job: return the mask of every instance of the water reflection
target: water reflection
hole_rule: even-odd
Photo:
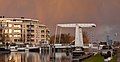
[[[57,53],[55,54],[56,56],[55,62],[71,62],[72,60],[71,61],[72,56],[70,55],[68,56],[67,57],[65,53]]]
[[[0,54],[0,62],[54,62],[52,61],[51,60],[50,58],[52,54],[45,54],[41,53],[40,55],[40,53],[28,52],[11,52],[11,54]],[[66,56],[66,54],[64,53],[57,53],[55,54],[56,56],[55,62],[70,62],[71,60],[70,61],[71,57],[72,56]]]

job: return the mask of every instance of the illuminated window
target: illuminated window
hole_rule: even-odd
[[[15,33],[21,33],[21,30],[14,30]]]
[[[5,33],[8,33],[8,31],[9,30],[5,29]]]
[[[13,22],[10,20],[6,20],[6,22]]]
[[[14,25],[14,27],[22,28],[21,27],[21,25]]]
[[[9,29],[9,33],[12,33],[12,29]]]
[[[12,24],[7,25],[10,27],[12,27]]]
[[[14,35],[14,37],[21,37],[21,35]]]
[[[9,37],[12,37],[12,35],[9,35]]]

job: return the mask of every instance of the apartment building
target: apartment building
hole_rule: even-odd
[[[42,25],[39,25],[38,29],[39,29],[37,33],[41,33],[39,34],[37,34],[39,39],[40,39],[42,43],[45,42],[46,43],[47,41],[47,44],[50,39],[50,31],[46,26],[41,24]]]
[[[18,42],[23,43],[34,43],[32,44],[36,43],[39,43],[41,41],[49,41],[50,34],[49,30],[45,25],[41,24],[39,20],[32,19],[28,19],[23,17],[19,18],[6,18],[2,17],[4,18],[0,18],[1,30],[2,30],[1,33],[2,34],[6,35],[5,36],[5,42],[9,42],[18,43],[16,42],[20,43]]]

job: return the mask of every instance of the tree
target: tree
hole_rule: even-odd
[[[74,40],[75,40],[75,37],[71,35],[69,34],[71,33],[65,34],[62,33],[61,36],[60,42],[59,41],[59,37],[60,35],[56,35],[56,42],[55,43],[70,43]],[[88,44],[89,42],[89,38],[87,34],[87,32],[83,32],[83,42],[84,44]],[[50,43],[54,43],[55,35],[54,37],[54,35],[50,37]]]
[[[90,39],[89,38],[87,34],[88,33],[84,31],[83,34],[83,43],[85,44],[89,44]]]
[[[68,34],[61,34],[60,42],[59,41],[59,37],[60,35],[56,35],[56,42],[55,43],[69,43],[74,40],[74,36],[71,36],[69,32]],[[54,34],[52,37],[51,35],[50,42],[50,43],[54,43],[55,36]]]
[[[1,33],[0,36],[0,42],[5,42],[10,40],[9,35],[4,33]]]

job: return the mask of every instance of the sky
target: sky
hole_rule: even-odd
[[[108,32],[110,36],[111,35],[112,38],[119,40],[120,35],[119,37],[120,28],[119,30],[120,24],[120,0],[0,0],[0,14],[1,16],[10,17],[19,17],[34,18],[39,20],[49,28],[52,34],[54,34],[55,30],[55,25],[59,23],[95,23],[97,26],[94,30],[96,39],[94,40],[104,40]],[[116,33],[118,34],[115,38],[114,34]]]

